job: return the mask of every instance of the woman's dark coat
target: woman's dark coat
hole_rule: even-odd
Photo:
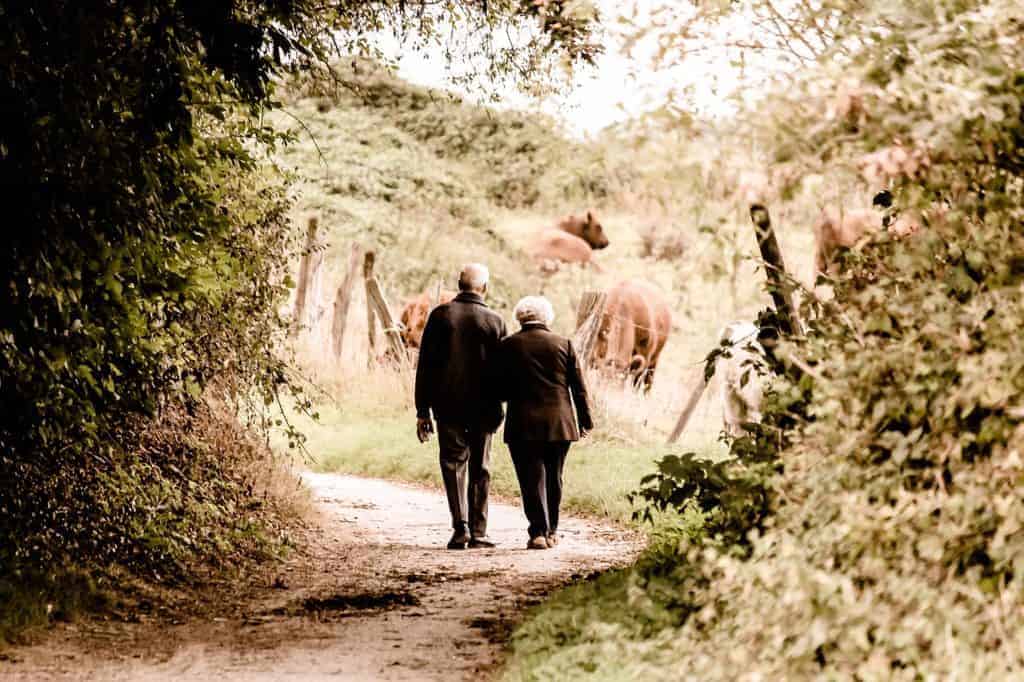
[[[543,324],[529,322],[521,331],[506,338],[499,345],[490,382],[496,398],[508,402],[504,436],[505,442],[537,441],[577,441],[580,437],[580,431],[590,431],[593,427],[587,392],[579,362],[570,340],[552,332]]]

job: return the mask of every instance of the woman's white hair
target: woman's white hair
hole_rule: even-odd
[[[526,296],[517,303],[514,309],[514,314],[516,319],[522,325],[532,322],[538,322],[547,325],[551,323],[555,318],[553,307],[549,300],[542,296]]]

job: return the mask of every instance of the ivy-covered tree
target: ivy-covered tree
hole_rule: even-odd
[[[590,39],[591,15],[580,14],[567,2],[514,0],[423,2],[391,0],[385,2],[288,0],[45,0],[4,4],[0,9],[0,179],[4,191],[4,249],[0,250],[0,558],[38,561],[68,552],[80,557],[119,556],[124,534],[104,531],[116,516],[101,487],[138,450],[139,434],[125,426],[178,409],[194,410],[213,380],[235,396],[272,399],[286,382],[286,369],[275,350],[282,328],[276,311],[285,294],[292,233],[285,219],[287,182],[264,153],[283,140],[261,122],[261,113],[273,107],[276,77],[324,64],[333,53],[373,50],[365,36],[384,29],[413,31],[425,39],[437,39],[448,27],[480,31],[514,25],[525,37],[520,49],[491,54],[496,69],[513,69],[513,57],[540,64],[557,54],[585,60],[597,49]],[[68,532],[67,518],[78,518],[76,532]]]

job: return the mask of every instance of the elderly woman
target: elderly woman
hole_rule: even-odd
[[[571,443],[586,435],[592,426],[587,394],[579,362],[570,340],[550,331],[549,326],[555,316],[549,300],[539,296],[529,296],[518,302],[514,312],[522,330],[502,340],[496,355],[493,380],[497,397],[508,403],[504,439],[510,450],[521,490],[524,508],[529,524],[529,549],[545,549],[556,545],[562,487],[563,465]]]

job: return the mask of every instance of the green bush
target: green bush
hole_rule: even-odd
[[[678,592],[692,596],[687,617],[636,639],[609,626],[603,656],[575,671],[575,678],[714,679],[1017,679],[1024,668],[1024,634],[1018,622],[1024,603],[1024,479],[1020,457],[1024,446],[1024,345],[1020,334],[1024,280],[1024,78],[1024,29],[1015,3],[1004,0],[952,2],[841,3],[844,19],[865,27],[863,43],[837,42],[832,52],[760,104],[752,120],[773,143],[774,160],[815,168],[855,169],[868,152],[911,161],[883,167],[901,211],[920,211],[924,225],[918,235],[898,240],[879,235],[844,256],[829,299],[804,293],[806,333],[787,339],[774,350],[779,358],[796,358],[800,369],[775,380],[766,422],[782,428],[778,454],[783,470],[770,480],[770,512],[747,534],[745,552],[699,538],[694,550],[666,560],[664,572],[679,570]],[[693,459],[673,461],[657,482],[667,481],[664,499],[687,497],[727,518],[731,505],[714,506],[715,497],[732,488],[723,467],[716,471]],[[795,25],[811,29],[835,9],[808,6]],[[572,623],[573,630],[597,631],[616,620],[594,606],[592,622]],[[550,649],[523,668],[526,677],[559,657]],[[842,92],[857,92],[854,107]]]
[[[397,136],[393,139],[394,146],[417,145],[436,157],[442,165],[465,164],[473,171],[463,177],[467,193],[479,195],[496,206],[518,208],[572,201],[600,199],[609,193],[609,180],[599,146],[571,142],[560,131],[555,121],[534,115],[508,111],[498,111],[465,102],[455,95],[432,90],[401,81],[380,65],[359,59],[353,63],[334,65],[335,79],[329,88],[324,82],[301,79],[290,83],[288,96],[293,104],[303,103],[303,111],[313,109],[302,98],[314,103],[321,118],[337,120],[354,110],[372,112],[388,128],[408,137],[408,142]],[[330,107],[323,111],[324,100],[330,101]],[[361,141],[369,143],[372,133]],[[397,182],[403,183],[400,172]]]

